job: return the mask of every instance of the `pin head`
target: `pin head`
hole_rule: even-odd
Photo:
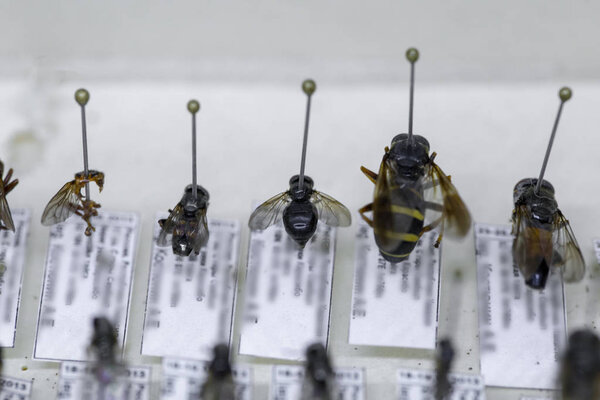
[[[196,100],[192,99],[194,100],[190,100],[187,105],[187,108],[190,113],[195,114],[200,110],[200,103]]]
[[[562,87],[559,91],[559,96],[562,102],[565,102],[569,100],[572,96],[572,90],[568,87]]]
[[[303,92],[309,96],[311,96],[316,90],[316,85],[315,81],[311,79],[308,79],[302,82],[302,88]]]
[[[83,88],[79,88],[75,93],[75,99],[78,104],[82,106],[84,106],[88,103],[90,96],[89,92],[85,89]]]
[[[407,60],[411,63],[415,63],[419,58],[419,51],[415,48],[409,48],[406,52],[406,56]]]

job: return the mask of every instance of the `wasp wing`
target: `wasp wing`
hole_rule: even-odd
[[[42,219],[41,220],[42,224],[48,226],[63,222],[73,214],[82,205],[75,181],[72,181],[65,184],[48,203],[42,215]]]
[[[327,194],[313,190],[310,200],[317,208],[319,220],[332,227],[345,227],[351,225],[351,215],[349,210],[342,204]]]
[[[561,211],[557,210],[554,220],[554,250],[553,265],[560,267],[563,271],[563,277],[566,282],[576,282],[581,280],[585,273],[585,263],[579,246],[568,221]]]
[[[4,184],[2,180],[0,174],[0,229],[5,229],[10,230],[14,232],[15,230],[14,224],[10,210],[6,198],[6,194],[4,188]]]
[[[168,235],[173,233],[174,228],[179,225],[184,215],[184,208],[181,203],[178,203],[170,213],[167,219],[163,219],[159,220],[159,224],[161,228],[161,230],[157,239],[157,245],[161,247],[165,247],[171,245],[168,241]]]
[[[431,161],[425,184],[427,188],[426,199],[431,207],[441,213],[440,218],[441,230],[443,234],[453,237],[457,237],[461,238],[467,235],[471,226],[471,217],[467,208],[450,179],[435,162]]]
[[[514,237],[512,249],[514,263],[518,266],[521,273],[526,280],[532,277],[539,269],[544,262],[549,268],[552,263],[552,232],[548,230],[539,228],[531,220],[531,216],[526,205],[517,205],[513,211],[512,219],[513,223],[512,228],[512,233]]]
[[[190,234],[193,245],[193,249],[196,254],[199,254],[201,248],[207,244],[209,238],[209,234],[206,214],[207,210],[206,208],[201,208],[203,209],[198,210],[196,216],[197,219],[196,224],[196,229]]]
[[[279,194],[269,199],[256,208],[250,217],[248,224],[251,230],[263,230],[272,225],[281,221],[284,209],[289,205],[292,200],[288,191]]]

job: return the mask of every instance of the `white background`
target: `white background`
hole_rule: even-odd
[[[306,171],[315,180],[316,188],[334,196],[354,211],[371,200],[373,185],[358,171],[361,164],[375,170],[391,137],[407,129],[408,65],[404,59],[405,48],[415,45],[422,51],[417,68],[415,131],[428,137],[440,166],[450,174],[477,222],[506,223],[510,217],[513,185],[522,177],[537,176],[558,102],[558,87],[571,84],[575,97],[566,105],[546,176],[556,187],[558,203],[571,222],[591,271],[597,266],[592,249],[592,238],[599,236],[597,203],[600,135],[600,52],[600,4],[584,1],[477,2],[473,1],[372,2],[342,1],[170,2],[64,1],[3,2],[0,10],[0,158],[15,168],[21,183],[8,197],[12,207],[30,207],[33,213],[15,350],[6,351],[6,374],[25,379],[35,378],[34,399],[55,390],[57,364],[30,361],[49,230],[37,223],[48,199],[82,167],[79,112],[72,96],[75,89],[84,85],[90,90],[89,119],[90,166],[106,172],[105,192],[95,196],[106,209],[140,212],[142,219],[126,354],[132,364],[153,363],[155,383],[159,380],[160,359],[139,356],[155,212],[173,207],[190,179],[188,99],[195,96],[203,103],[198,122],[199,182],[211,192],[210,217],[247,220],[253,200],[262,200],[285,189],[290,176],[298,172],[305,99],[299,83],[308,76],[317,80]],[[432,353],[425,351],[351,346],[347,344],[356,223],[350,229],[339,229],[334,277],[330,350],[337,366],[365,367],[369,399],[386,399],[394,391],[396,367],[432,368]],[[473,238],[460,243],[445,241],[442,260],[441,331],[460,332],[455,372],[479,372]],[[598,282],[587,280],[566,290],[569,329],[597,319]],[[239,358],[255,365],[256,398],[267,396],[271,361]],[[529,391],[487,389],[489,399],[516,399]],[[240,271],[244,271],[249,230],[242,228]],[[465,279],[456,292],[448,279],[460,268]],[[240,316],[244,273],[240,273],[237,312]]]

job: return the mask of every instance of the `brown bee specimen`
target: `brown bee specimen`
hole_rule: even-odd
[[[10,210],[6,199],[6,195],[15,188],[18,183],[18,179],[11,180],[11,178],[14,170],[10,169],[8,170],[6,175],[3,179],[2,177],[4,174],[4,165],[0,160],[0,230],[10,230],[14,232],[15,229]]]
[[[104,173],[97,171],[88,169],[87,134],[86,129],[85,106],[89,100],[90,95],[88,91],[84,89],[80,89],[75,92],[75,99],[81,108],[84,171],[75,174],[75,179],[66,183],[48,203],[43,213],[41,221],[43,225],[48,226],[63,222],[73,214],[80,216],[87,224],[85,235],[90,236],[95,229],[91,222],[91,218],[98,215],[98,209],[101,205],[91,200],[89,189],[89,183],[94,182],[98,185],[99,191],[102,191],[104,183]],[[85,195],[82,195],[82,189],[85,189]]]

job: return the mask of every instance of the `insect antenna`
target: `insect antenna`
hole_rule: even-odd
[[[413,141],[413,119],[414,97],[414,82],[415,68],[415,64],[419,57],[419,51],[415,48],[409,48],[406,52],[406,56],[407,60],[411,63],[410,82],[409,101],[409,114],[408,137],[408,142],[412,147]]]
[[[552,130],[548,146],[545,155],[543,163],[537,183],[535,190],[535,194],[537,195],[541,187],[543,178],[548,161],[557,129],[558,125],[561,115],[564,103],[569,100],[572,96],[572,90],[568,87],[562,87],[559,91],[559,97],[561,101],[559,107],[554,124]]]
[[[302,191],[303,189],[306,156],[309,125],[311,105],[311,98],[313,94],[316,90],[316,83],[310,79],[306,79],[302,84],[302,89],[307,96],[307,103],[305,121],[302,153],[301,160],[301,167],[299,177],[299,190]]]
[[[200,103],[196,100],[190,100],[187,105],[188,110],[192,116],[192,189],[193,199],[196,200],[197,198],[197,171],[196,138],[196,115],[200,108]]]
[[[87,131],[86,120],[85,107],[88,102],[90,97],[89,93],[86,89],[80,88],[75,93],[75,98],[76,102],[80,105],[81,110],[82,132],[83,152],[84,170],[84,174],[86,181],[88,178],[89,171],[88,166],[88,159],[87,136]],[[89,186],[89,182],[85,182],[85,197],[86,201],[90,199]]]

